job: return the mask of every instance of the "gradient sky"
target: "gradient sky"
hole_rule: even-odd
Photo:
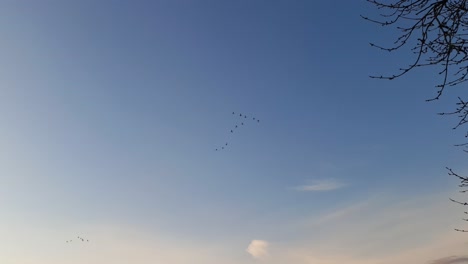
[[[436,70],[420,70],[395,81],[370,80],[369,75],[391,73],[410,61],[409,52],[384,53],[370,47],[368,42],[389,43],[396,33],[361,20],[360,14],[377,15],[376,10],[364,1],[251,1],[178,0],[152,1],[61,1],[55,0],[33,1],[0,1],[0,178],[0,264],[123,263],[205,264],[270,263],[325,264],[352,263],[464,263],[468,237],[452,230],[456,227],[463,228],[462,209],[448,201],[448,197],[456,197],[457,180],[446,176],[445,165],[467,173],[466,154],[451,146],[463,140],[462,131],[451,131],[456,120],[437,116],[437,112],[451,109],[456,88],[439,102],[425,103],[435,94]],[[234,134],[228,132],[239,119],[232,111],[258,117],[261,124],[248,123]],[[77,236],[89,238],[90,244],[64,242]],[[215,148],[228,141],[228,149],[216,152]]]

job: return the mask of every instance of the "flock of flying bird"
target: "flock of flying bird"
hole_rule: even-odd
[[[251,121],[255,122],[255,120],[257,124],[261,122],[260,121],[258,118],[254,117],[250,118],[246,115],[241,113],[239,113],[238,117],[242,120],[235,124],[235,125],[231,130],[230,128],[230,133],[234,133],[237,129],[243,126],[244,126],[247,121]],[[215,148],[215,151],[219,151],[224,150],[228,147],[228,142],[225,143],[225,144],[217,148]],[[238,115],[234,112],[232,112],[232,115],[236,116]]]
[[[234,133],[237,129],[243,126],[244,126],[247,121],[252,121],[257,123],[261,123],[259,119],[255,117],[249,118],[248,116],[241,113],[239,113],[239,119],[240,117],[242,121],[239,121],[239,123],[236,123],[234,127],[230,130],[230,133]],[[215,151],[218,151],[223,150],[228,147],[228,142],[226,142],[223,146],[216,148]],[[77,241],[82,242],[89,242],[89,240],[81,237],[79,236],[77,236]],[[71,243],[75,240],[67,240],[66,243]],[[236,113],[232,111],[232,115],[236,115]]]
[[[77,236],[79,242],[81,239],[81,242],[86,242],[84,241],[89,242],[89,240],[88,239],[84,239],[84,238],[78,236],[78,238]],[[72,240],[67,240],[66,243],[70,243],[74,241]]]

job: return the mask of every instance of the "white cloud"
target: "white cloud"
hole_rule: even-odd
[[[319,181],[314,181],[309,184],[295,187],[294,189],[300,191],[328,191],[335,190],[341,188],[345,186],[346,185],[342,183],[335,180],[317,180]]]
[[[268,255],[268,248],[269,244],[267,241],[261,240],[252,240],[247,249],[245,250],[250,254],[256,259],[265,259]]]

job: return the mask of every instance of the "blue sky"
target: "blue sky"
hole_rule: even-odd
[[[0,245],[1,263],[62,263],[71,259],[88,263],[156,263],[248,263],[253,262],[288,263],[386,263],[391,260],[426,262],[462,253],[463,237],[451,231],[459,222],[459,209],[446,201],[455,194],[456,181],[445,175],[445,165],[467,172],[463,152],[450,146],[463,139],[460,131],[452,131],[455,120],[438,117],[436,113],[451,108],[454,92],[438,103],[424,102],[435,94],[436,71],[420,70],[392,82],[370,79],[368,75],[390,73],[410,60],[407,52],[387,54],[371,48],[369,42],[389,43],[396,33],[362,21],[360,14],[376,15],[375,10],[365,2],[339,1],[182,1],[7,1],[0,3],[0,85],[0,146],[0,200],[4,209],[0,218],[0,229],[5,239]],[[246,123],[245,128],[234,134],[228,132],[239,119],[232,111],[258,117],[262,123]],[[81,234],[94,242],[86,246],[69,247],[64,241]],[[228,141],[230,146],[220,153],[213,149]],[[245,252],[250,243],[255,250]],[[391,231],[380,232],[380,225]],[[423,216],[433,219],[421,223]]]

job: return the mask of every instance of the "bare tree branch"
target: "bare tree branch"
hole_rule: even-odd
[[[461,184],[458,186],[462,188],[468,186],[468,177],[465,177],[458,174],[453,171],[452,169],[448,168],[446,169],[449,171],[447,175],[454,176],[461,181]],[[468,206],[468,202],[463,202],[450,198],[448,199],[453,202],[464,206]],[[468,232],[468,230],[460,229],[455,229],[456,231],[461,232]],[[462,218],[463,221],[468,222],[468,219],[464,218]],[[464,193],[468,191],[468,190],[462,190],[461,193]],[[466,211],[465,210],[464,214],[468,215],[468,212]]]
[[[446,88],[460,84],[468,80],[468,7],[467,0],[395,0],[391,1],[367,0],[381,11],[380,18],[375,19],[365,16],[360,16],[366,20],[385,27],[393,27],[400,33],[391,46],[386,47],[371,42],[370,45],[384,51],[392,52],[407,46],[414,55],[412,62],[400,69],[397,73],[391,75],[369,76],[373,78],[393,80],[406,74],[415,68],[428,66],[439,67],[438,73],[441,77],[441,82],[436,85],[437,91],[435,96],[426,101],[432,101],[440,99]],[[455,110],[447,113],[439,113],[443,115],[457,115],[460,119],[454,129],[468,122],[468,102],[459,97],[459,101]]]
[[[448,175],[453,176],[454,176],[459,179],[460,179],[462,184],[467,183],[468,183],[468,177],[465,177],[461,176],[453,171],[451,168],[446,167],[446,168],[449,172],[448,171]]]
[[[468,206],[468,203],[466,202],[462,202],[455,200],[451,198],[449,198],[451,201],[465,206]]]
[[[366,0],[380,10],[380,17],[372,18],[362,15],[363,19],[384,27],[392,27],[398,31],[399,35],[390,46],[386,46],[370,43],[371,46],[384,51],[394,52],[407,46],[413,55],[411,62],[392,75],[369,76],[373,78],[392,80],[407,74],[414,69],[422,67],[435,67],[442,80],[436,86],[436,95],[426,101],[432,101],[440,99],[448,87],[455,86],[468,81],[468,0]],[[452,129],[456,129],[468,122],[468,101],[459,96],[456,105],[455,110],[438,114],[440,115],[457,116],[458,122]],[[459,187],[464,189],[468,188],[468,177],[462,176],[447,168],[449,175],[457,178],[460,182]],[[468,153],[468,143],[462,143],[455,146],[464,147],[463,151]],[[453,202],[468,207],[468,203],[449,198]],[[468,230],[460,229],[454,229],[460,232],[468,232]],[[461,190],[460,193],[467,193],[468,190]],[[468,138],[468,131],[464,137]]]

